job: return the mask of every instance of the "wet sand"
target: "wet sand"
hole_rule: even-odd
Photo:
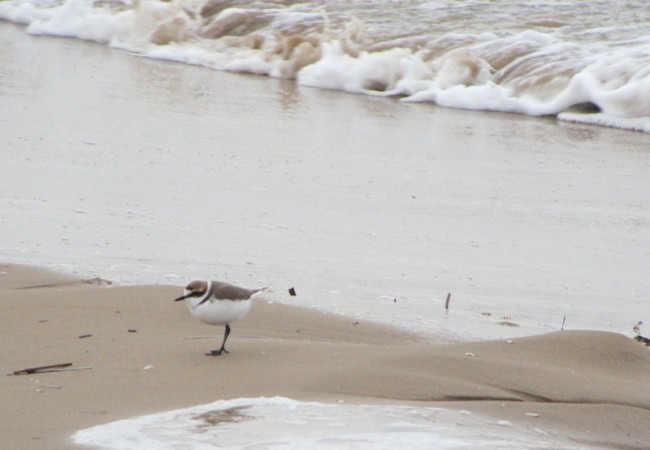
[[[67,363],[80,370],[0,377],[0,394],[4,400],[0,415],[0,432],[8,449],[71,448],[69,437],[79,429],[124,418],[227,399],[244,397],[279,396],[308,400],[431,405],[483,414],[586,444],[615,448],[645,448],[650,438],[650,350],[620,334],[591,331],[566,331],[512,340],[442,344],[397,329],[258,299],[246,319],[234,324],[227,355],[212,357],[203,354],[219,345],[223,331],[194,321],[183,305],[172,301],[183,289],[178,286],[110,287],[28,266],[2,265],[0,280],[2,346],[0,356],[4,373],[36,366]],[[529,411],[540,415],[535,417],[525,415]],[[212,335],[209,339],[187,339]]]

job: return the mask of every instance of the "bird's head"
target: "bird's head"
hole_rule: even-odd
[[[202,297],[207,292],[208,288],[208,282],[200,280],[194,280],[189,283],[186,287],[183,295],[175,299],[175,301],[179,301],[184,300],[187,298],[196,297]]]

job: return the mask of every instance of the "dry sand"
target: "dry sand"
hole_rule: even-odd
[[[3,406],[0,413],[0,431],[5,449],[71,448],[70,435],[79,429],[128,417],[238,397],[283,396],[304,400],[331,400],[343,398],[366,403],[417,403],[472,411],[555,433],[583,443],[611,448],[646,448],[650,438],[650,350],[619,334],[590,331],[566,331],[508,341],[438,344],[400,330],[292,306],[257,301],[247,318],[233,325],[228,355],[209,357],[203,353],[218,346],[222,331],[196,322],[182,305],[172,301],[182,290],[177,286],[106,287],[89,284],[77,278],[27,266],[2,265],[0,279],[1,369],[8,373],[29,367],[68,362],[83,370],[0,377]],[[213,334],[217,339],[185,339]],[[540,417],[525,416],[528,411],[535,411]]]

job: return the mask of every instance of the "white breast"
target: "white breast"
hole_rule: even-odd
[[[186,302],[191,313],[195,317],[199,320],[207,324],[214,325],[224,325],[229,324],[245,316],[251,307],[251,300],[223,300],[211,299],[196,307],[196,302]]]

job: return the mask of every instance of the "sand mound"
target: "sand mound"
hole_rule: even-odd
[[[0,280],[0,327],[4,336],[0,352],[4,373],[33,366],[70,362],[82,370],[32,375],[1,377],[0,390],[6,405],[0,414],[1,429],[13,448],[32,448],[35,440],[49,448],[67,448],[69,435],[81,428],[130,416],[239,397],[278,396],[319,400],[344,398],[366,402],[430,402],[492,414],[522,416],[524,410],[542,410],[550,426],[581,441],[642,448],[650,438],[646,423],[650,418],[650,350],[622,335],[593,331],[566,331],[508,341],[474,342],[443,344],[428,341],[404,331],[286,305],[257,301],[246,319],[233,325],[229,355],[207,358],[203,353],[219,345],[222,330],[204,325],[191,318],[184,306],[172,301],[183,288],[168,286],[104,287],[89,285],[81,280],[29,267],[5,265]]]

